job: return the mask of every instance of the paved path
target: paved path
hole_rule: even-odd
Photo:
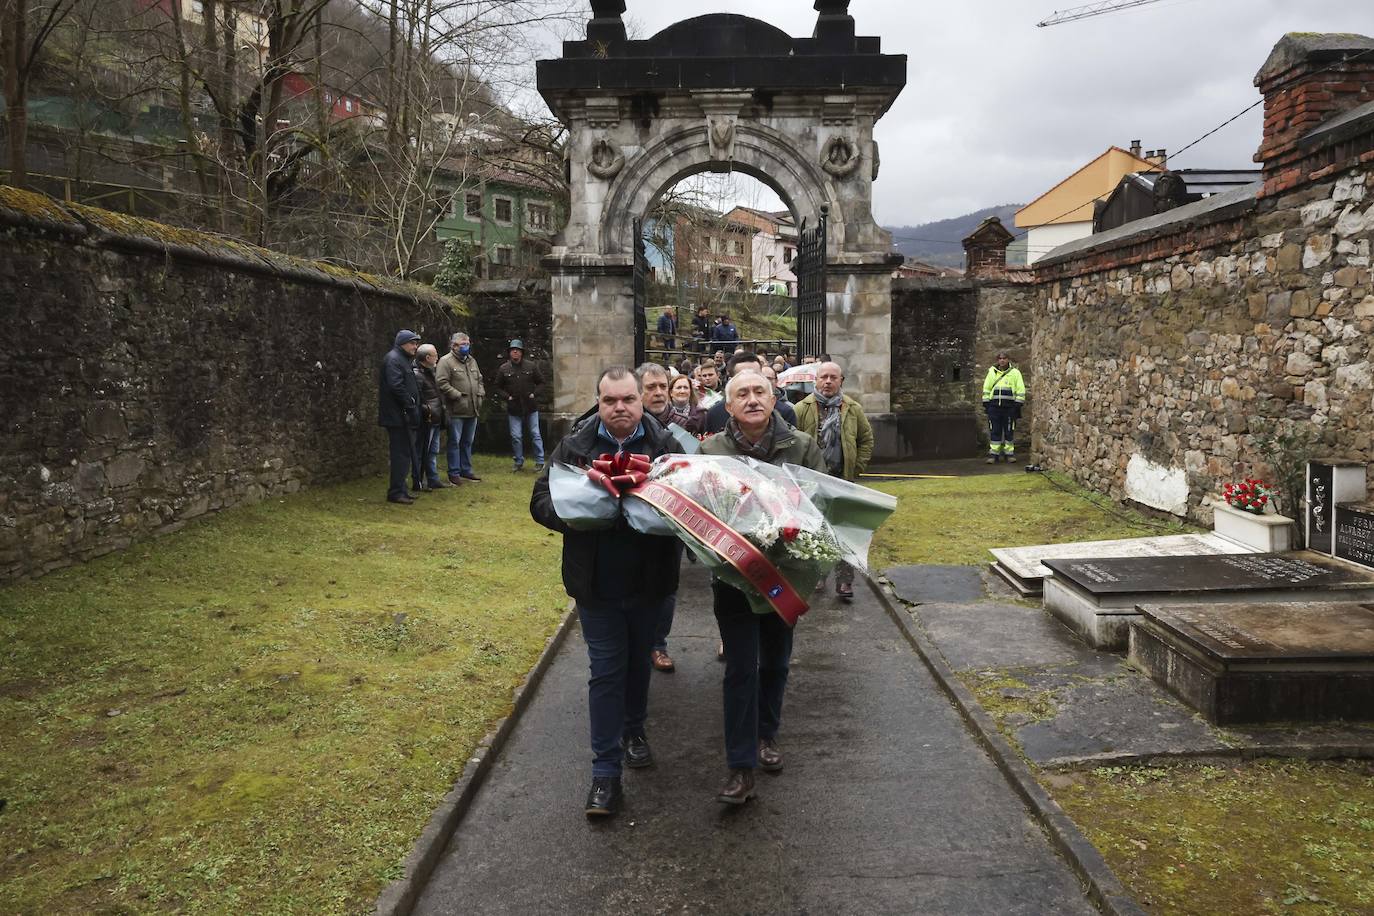
[[[712,799],[725,774],[720,726],[720,665],[714,658],[716,637],[705,574],[686,566],[671,645],[678,672],[654,675],[648,729],[657,764],[626,775],[627,807],[617,819],[590,825],[581,811],[591,768],[586,735],[586,648],[576,632],[567,640],[423,893],[417,914],[643,913],[740,914],[1045,914],[1094,912],[1069,868],[1056,854],[874,597],[863,587],[850,607],[822,599],[799,625],[780,741],[787,767],[778,775],[760,773],[760,795],[741,809],[726,808]]]

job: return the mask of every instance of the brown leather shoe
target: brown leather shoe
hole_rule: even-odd
[[[755,787],[754,773],[752,769],[731,769],[730,774],[725,784],[717,796],[717,800],[722,803],[732,805],[743,805],[754,795]]]
[[[675,664],[671,657],[664,651],[655,649],[651,651],[651,656],[653,667],[657,670],[663,672],[673,672],[675,669]]]
[[[783,768],[783,755],[778,747],[775,739],[766,738],[760,740],[758,754],[759,768],[769,772],[777,772]]]
[[[848,583],[838,583],[836,587],[836,593],[839,598],[846,602],[852,601],[854,594],[852,584]]]

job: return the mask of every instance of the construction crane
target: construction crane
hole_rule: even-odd
[[[1064,11],[1056,11],[1049,17],[1037,23],[1037,27],[1046,27],[1149,4],[1160,0],[1107,0],[1107,2],[1098,2],[1068,9]]]

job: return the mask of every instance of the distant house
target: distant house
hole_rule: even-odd
[[[1015,226],[1027,232],[1027,263],[1032,264],[1055,247],[1094,234],[1094,203],[1109,196],[1124,176],[1133,172],[1164,169],[1167,155],[1164,150],[1141,152],[1139,141],[1133,141],[1130,151],[1113,145],[1018,211],[1015,218]]]
[[[795,298],[797,291],[797,278],[792,269],[798,246],[798,232],[794,217],[789,211],[767,212],[741,206],[737,206],[726,215],[726,219],[744,225],[753,227],[756,231],[752,239],[752,285],[755,292],[784,295]]]
[[[752,223],[698,208],[684,208],[675,218],[673,236],[674,274],[678,283],[702,290],[709,289],[747,293],[753,286],[753,236],[759,231]]]
[[[1106,199],[1096,205],[1093,226],[1094,233],[1110,230],[1135,220],[1161,213],[1179,206],[1262,181],[1261,170],[1222,170],[1190,169],[1161,171],[1157,170],[1131,172],[1121,178],[1117,186]]]
[[[448,212],[434,228],[440,243],[452,238],[465,239],[477,249],[476,275],[483,278],[500,278],[531,275],[539,272],[541,259],[551,251],[551,242],[566,216],[547,186],[528,173],[489,162],[454,162],[449,170],[458,188],[453,191]]]

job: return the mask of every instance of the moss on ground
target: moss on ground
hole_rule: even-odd
[[[383,503],[384,481],[371,479],[226,512],[123,553],[0,591],[0,836],[0,911],[46,913],[166,911],[365,913],[494,721],[509,711],[512,697],[567,605],[559,580],[559,538],[528,520],[529,475],[510,475],[506,460],[478,459],[486,481],[425,496],[409,509]]]
[[[1374,764],[1365,762],[1259,761],[1229,766],[1112,767],[1056,778],[1055,798],[1088,835],[1140,903],[1152,914],[1238,914],[1285,913],[1374,914]]]
[[[982,564],[991,561],[988,548],[1182,533],[1193,529],[1174,523],[1164,523],[1118,507],[1077,487],[1042,474],[995,474],[954,479],[871,482],[876,488],[900,497],[897,510],[875,537],[869,561],[873,569],[910,564]]]
[[[1052,717],[1055,711],[1053,690],[1033,688],[1015,676],[1015,669],[1005,670],[966,670],[955,674],[975,696],[980,706],[991,716],[1004,733],[1011,737],[1013,729],[1006,724],[1009,717],[1016,716],[1024,722],[1039,721]]]

